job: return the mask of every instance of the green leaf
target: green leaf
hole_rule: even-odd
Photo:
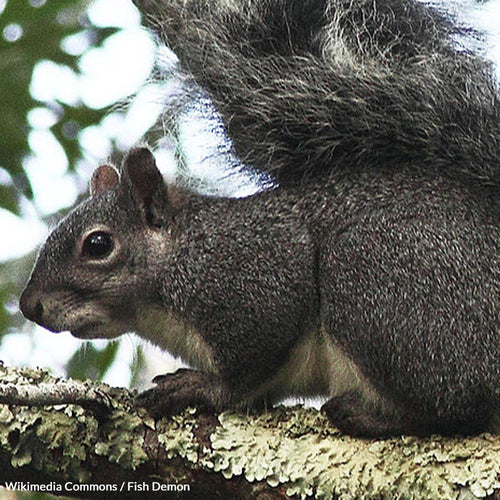
[[[145,370],[146,360],[143,349],[139,344],[135,351],[131,368],[131,378],[129,386],[132,387],[137,387],[141,374]]]
[[[12,186],[8,185],[0,185],[0,207],[8,210],[14,213],[18,213],[19,209],[18,204],[18,198]]]
[[[81,380],[91,379],[92,380],[102,380],[114,360],[119,347],[119,341],[109,342],[103,349],[98,349],[90,343],[82,345],[74,354],[67,364],[67,373],[69,377]]]

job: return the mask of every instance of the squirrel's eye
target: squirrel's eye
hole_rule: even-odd
[[[92,258],[103,258],[109,255],[114,248],[114,244],[111,235],[105,232],[101,231],[97,231],[88,235],[85,239],[83,243],[82,250],[82,255]]]

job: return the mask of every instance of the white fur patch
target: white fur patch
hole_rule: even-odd
[[[166,312],[162,308],[154,306],[146,306],[137,312],[137,331],[140,336],[154,343],[174,356],[178,357],[184,362],[190,366],[199,370],[212,372],[215,368],[214,361],[211,349],[195,329],[189,326],[174,314]]]
[[[359,391],[362,396],[372,400],[378,398],[377,392],[355,364],[343,351],[330,335],[322,330],[318,332],[312,332],[299,343],[292,351],[286,364],[282,366],[275,376],[258,390],[256,396],[267,394],[272,400],[277,401],[289,396],[301,397],[336,396],[350,390]]]

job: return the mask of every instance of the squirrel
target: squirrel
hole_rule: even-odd
[[[90,197],[75,208],[51,233],[42,248],[19,305],[26,317],[55,332],[69,330],[78,338],[112,338],[131,330],[185,361],[191,368],[155,378],[156,386],[138,396],[138,402],[158,418],[192,405],[213,411],[272,404],[288,396],[326,396],[322,410],[339,429],[354,436],[467,434],[500,428],[500,100],[490,63],[467,48],[467,30],[455,25],[446,14],[414,0],[213,0],[134,0],[159,38],[175,51],[189,81],[201,87],[220,114],[240,160],[275,179],[275,186],[244,198],[205,196],[163,180],[150,148],[138,146],[127,155],[119,172],[112,165],[101,165],[92,175]]]

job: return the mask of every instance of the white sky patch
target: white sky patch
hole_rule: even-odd
[[[137,89],[146,79],[149,75],[154,63],[155,46],[151,36],[141,28],[128,29],[111,36],[104,43],[102,48],[92,49],[81,58],[80,65],[83,75],[79,82],[79,94],[86,105],[93,108],[100,108],[110,105],[135,93]]]
[[[25,333],[18,333],[6,335],[2,341],[2,348],[1,353],[2,359],[6,365],[20,366],[28,362],[32,366],[51,367],[52,373],[56,376],[65,376],[65,365],[69,360],[73,354],[81,345],[81,341],[71,336],[70,332],[55,334],[36,325],[32,331]]]
[[[35,129],[42,130],[47,130],[54,125],[57,121],[57,117],[55,112],[47,108],[42,107],[38,107],[31,110],[28,114],[28,121],[31,127]]]
[[[164,179],[168,182],[174,183],[175,182],[177,167],[177,162],[175,158],[174,151],[170,148],[165,148],[155,149],[155,159],[158,167]]]
[[[437,0],[433,1],[421,0],[424,4],[428,3],[443,7],[447,11],[451,12],[463,26],[470,26],[482,33],[485,38],[477,43],[472,42],[471,50],[479,50],[485,56],[494,63],[497,80],[500,81],[500,0],[490,0],[483,2],[476,0]],[[465,47],[467,47],[471,40],[465,40]],[[460,39],[458,41],[460,45],[464,41]]]
[[[85,50],[89,47],[90,40],[85,31],[78,33],[66,37],[61,41],[61,46],[65,52],[71,55],[76,56],[83,54]]]
[[[67,158],[60,144],[48,130],[35,130],[29,133],[29,144],[34,154],[25,161],[24,166],[34,190],[37,194],[36,204],[41,215],[47,215],[55,212],[74,203],[78,194],[72,175],[67,173]]]
[[[69,105],[75,105],[79,102],[80,98],[78,90],[78,77],[69,67],[56,64],[54,62],[45,60],[37,63],[34,69],[30,89],[31,95],[36,99],[43,102],[51,102],[56,100]]]
[[[91,126],[83,130],[79,135],[79,143],[83,150],[87,151],[87,154],[95,159],[96,164],[101,162],[111,154],[112,150],[112,144],[110,138],[110,136],[105,134],[100,126]],[[87,174],[90,177],[95,167],[93,164]]]
[[[41,243],[48,233],[47,226],[36,217],[19,217],[4,209],[0,209],[0,224],[2,235],[0,246],[0,261],[3,261],[20,257],[28,253]]]
[[[484,4],[480,4],[476,3],[475,15],[477,16],[479,26],[488,34],[488,38],[486,52],[487,57],[493,61],[495,65],[497,78],[500,82],[500,0],[491,0]]]
[[[90,20],[94,25],[102,27],[107,27],[111,26],[124,28],[131,27],[136,27],[140,22],[140,15],[138,11],[133,5],[131,1],[117,0],[99,0],[92,3],[88,9],[87,14]]]

